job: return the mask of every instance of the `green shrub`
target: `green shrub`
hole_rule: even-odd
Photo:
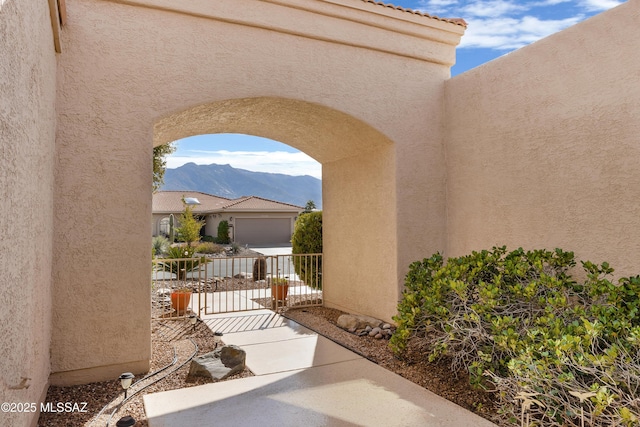
[[[166,237],[162,236],[156,236],[152,238],[152,246],[153,254],[157,256],[161,256],[166,253],[169,247],[169,241]]]
[[[206,242],[211,242],[215,243],[215,238],[213,236],[209,235],[204,235],[206,236],[202,236],[201,241]]]
[[[195,248],[188,246],[175,246],[168,248],[166,257],[163,261],[156,264],[158,270],[175,274],[177,279],[178,280],[182,281],[186,279],[188,273],[198,270],[203,265],[207,263],[207,261],[204,257],[198,258],[194,257],[195,253]]]
[[[569,274],[576,263],[572,252],[539,250],[525,252],[521,248],[509,253],[502,247],[448,260],[446,266],[439,254],[411,265],[405,281],[406,288],[395,319],[398,327],[389,345],[399,354],[405,351],[410,340],[427,349],[430,360],[450,358],[452,369],[468,371],[472,385],[494,389],[506,419],[520,424],[521,409],[517,402],[520,398],[537,425],[552,426],[580,425],[582,413],[592,426],[637,425],[640,417],[640,408],[637,403],[640,396],[640,277],[622,278],[616,286],[607,278],[614,270],[607,264],[581,263],[587,278],[579,282]],[[532,399],[540,403],[531,405]]]
[[[226,244],[230,243],[229,230],[229,225],[228,221],[224,220],[219,223],[217,233],[217,240],[216,238],[217,243],[222,244]]]
[[[187,243],[189,247],[195,242],[199,241],[200,237],[200,231],[205,222],[201,220],[196,219],[193,213],[193,207],[184,203],[184,210],[181,215],[179,220],[180,226],[176,228],[177,235],[177,239]]]
[[[315,211],[313,212],[301,214],[296,221],[294,231],[292,238],[292,254],[321,254],[323,249],[322,244],[322,211]],[[320,289],[322,288],[322,257],[310,259],[305,257],[294,257],[294,265],[295,271],[302,281],[309,286]]]
[[[224,247],[220,245],[216,244],[212,242],[202,242],[195,247],[195,251],[196,253],[207,254],[216,254],[224,252]]]

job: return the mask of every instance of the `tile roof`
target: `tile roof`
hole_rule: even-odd
[[[271,200],[255,196],[249,196],[233,200],[224,206],[223,210],[278,210],[297,211],[305,209],[295,205]]]
[[[177,212],[182,212],[184,209],[182,198],[197,198],[200,204],[194,206],[193,213],[205,212],[222,209],[222,207],[230,201],[230,199],[195,191],[159,191],[153,194],[152,205],[152,212],[164,213]]]
[[[438,20],[440,21],[447,22],[462,26],[467,28],[467,24],[465,20],[461,18],[442,18],[437,16],[407,8],[396,6],[392,4],[374,0],[360,0],[366,3],[369,3],[384,7],[385,7],[412,14]]]
[[[267,210],[272,211],[300,211],[304,209],[299,206],[271,200],[255,196],[248,196],[235,199],[230,199],[195,191],[159,191],[153,194],[152,207],[152,212],[157,213],[175,213],[182,212],[184,208],[181,198],[196,198],[201,203],[198,205],[194,205],[193,213],[201,213],[217,211],[231,211],[242,210],[263,211]]]

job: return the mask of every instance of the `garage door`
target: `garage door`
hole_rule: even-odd
[[[235,241],[241,244],[258,245],[265,245],[288,244],[291,239],[291,220],[288,218],[236,218],[234,228]]]

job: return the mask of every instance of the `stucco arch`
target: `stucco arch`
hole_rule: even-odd
[[[394,313],[407,264],[423,254],[441,250],[445,244],[445,167],[441,136],[444,87],[464,27],[453,21],[433,18],[360,0],[233,0],[178,2],[160,0],[95,1],[66,0],[68,24],[60,30],[62,53],[57,61],[56,144],[54,241],[51,353],[52,384],[61,384],[110,378],[124,371],[141,372],[147,368],[150,353],[149,298],[152,145],[207,132],[236,132],[268,137],[296,147],[322,163],[324,226],[331,232],[325,242],[324,300],[328,305],[390,320]]]
[[[240,133],[268,138],[282,142],[304,152],[321,163],[327,163],[383,148],[393,142],[373,127],[347,114],[323,105],[300,100],[272,97],[257,97],[226,100],[198,105],[170,115],[157,121],[154,127],[154,146],[174,141],[189,136],[211,133]]]
[[[395,240],[397,232],[394,219],[396,214],[395,155],[393,142],[377,129],[345,113],[316,103],[292,99],[272,97],[256,97],[225,100],[197,105],[159,119],[154,126],[154,146],[193,135],[217,133],[240,133],[270,138],[299,149],[321,163],[323,168],[324,276],[324,304],[346,310],[372,314],[388,319],[393,312],[397,298]],[[373,293],[381,298],[373,300],[361,297],[362,293]]]

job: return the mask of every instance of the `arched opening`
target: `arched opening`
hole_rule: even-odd
[[[218,133],[238,133],[263,137],[276,140],[302,151],[322,164],[324,275],[325,304],[348,311],[365,313],[388,319],[393,315],[398,296],[397,291],[395,203],[395,162],[393,144],[386,136],[369,125],[337,110],[313,103],[283,98],[262,97],[234,99],[195,106],[158,120],[154,127],[154,146],[194,135]]]

